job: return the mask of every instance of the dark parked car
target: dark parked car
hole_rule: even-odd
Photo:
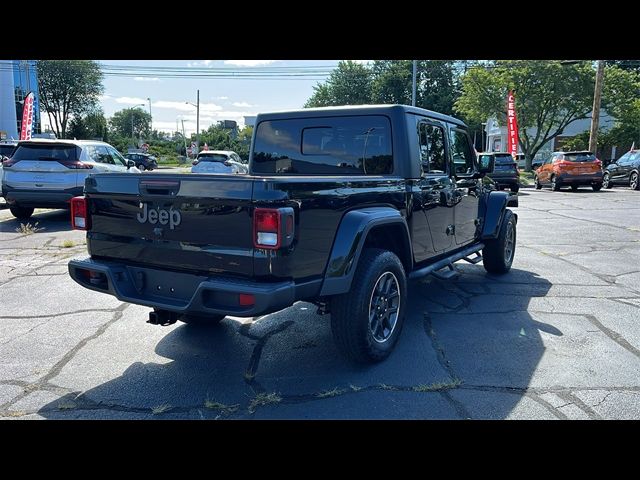
[[[603,187],[608,189],[616,185],[626,185],[635,190],[640,190],[640,150],[631,150],[625,154],[616,161],[609,164],[605,170],[603,180]]]
[[[144,153],[127,153],[125,156],[126,159],[132,160],[136,163],[136,167],[142,171],[147,170],[155,170],[158,166],[157,158],[150,154]]]
[[[389,355],[399,337],[408,307],[408,280],[431,274],[443,279],[458,275],[453,263],[462,259],[473,264],[481,262],[492,275],[508,273],[516,250],[516,215],[508,208],[509,194],[485,188],[482,180],[493,168],[493,157],[476,158],[466,124],[455,118],[403,104],[325,108],[261,114],[257,116],[249,161],[249,175],[197,174],[118,175],[95,175],[86,181],[85,195],[72,199],[73,228],[87,230],[88,258],[69,262],[69,275],[83,287],[115,296],[123,301],[152,307],[148,323],[165,326],[178,321],[215,325],[227,316],[252,317],[278,311],[302,300],[317,304],[319,314],[330,314],[332,332],[338,348],[348,357],[359,362],[381,361]]]
[[[493,157],[495,162],[494,171],[489,174],[489,176],[495,183],[495,187],[499,190],[503,190],[506,186],[513,192],[518,192],[519,188],[519,176],[520,174],[516,163],[510,153],[502,152],[484,152],[482,153],[477,153],[481,161],[484,156],[489,156]]]

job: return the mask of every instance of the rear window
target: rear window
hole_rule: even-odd
[[[512,164],[515,163],[512,156],[510,155],[495,155],[495,164],[498,165]]]
[[[586,162],[595,161],[596,157],[593,153],[589,152],[577,152],[579,153],[564,154],[564,160],[571,162]]]
[[[12,158],[15,160],[42,160],[65,161],[78,161],[78,148],[73,145],[19,145]]]
[[[196,158],[202,162],[224,162],[228,160],[227,156],[223,154],[208,154],[204,155],[200,155]]]
[[[325,118],[309,118],[267,121],[260,122],[257,128],[252,159],[252,169],[253,173],[272,174],[293,174],[308,175],[312,174],[339,175],[351,174],[358,175],[373,175],[390,174],[393,170],[391,131],[389,119],[384,116],[369,115],[371,116],[349,116]]]

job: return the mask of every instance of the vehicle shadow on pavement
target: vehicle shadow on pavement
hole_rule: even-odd
[[[19,220],[11,215],[7,218],[0,220],[0,232],[16,232],[16,229],[19,229],[21,224],[29,224],[37,227],[36,233],[47,233],[65,231],[72,231],[70,220],[70,214],[68,210],[61,210],[42,212],[36,212],[27,220]]]
[[[532,273],[515,269],[503,276],[488,276],[480,265],[460,265],[461,275],[454,281],[442,281],[431,277],[410,285],[408,310],[403,331],[393,354],[384,362],[373,365],[353,365],[340,356],[333,343],[328,316],[316,315],[314,305],[300,302],[281,312],[256,319],[226,319],[214,328],[199,328],[189,325],[174,326],[155,346],[155,353],[172,361],[164,363],[134,361],[127,364],[118,341],[125,335],[139,335],[142,328],[160,328],[144,325],[139,317],[115,323],[100,340],[102,345],[85,364],[113,361],[128,365],[120,376],[84,390],[75,391],[43,407],[38,413],[47,418],[307,418],[407,419],[509,418],[518,416],[517,407],[528,402],[538,403],[527,408],[541,408],[540,416],[552,416],[527,388],[545,349],[541,334],[561,337],[562,331],[535,318],[527,311],[531,297],[544,297],[551,285],[547,280]],[[81,374],[92,376],[80,362],[66,376],[74,380]]]

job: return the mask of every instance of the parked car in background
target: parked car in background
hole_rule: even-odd
[[[197,157],[192,163],[192,173],[216,173],[239,174],[248,173],[248,166],[242,160],[236,152],[232,151],[213,150],[211,151],[203,151],[199,153]]]
[[[517,165],[510,153],[504,152],[483,152],[478,154],[478,158],[481,159],[485,156],[494,157],[495,165],[493,172],[488,175],[495,183],[495,185],[498,190],[503,190],[506,186],[513,192],[518,192],[519,188],[519,171]]]
[[[4,196],[12,214],[18,219],[25,220],[31,216],[35,208],[69,208],[69,201],[75,196],[82,195],[86,178],[93,173],[140,172],[133,161],[125,159],[115,148],[106,143],[98,141],[33,139],[19,142],[11,158],[3,161],[2,195]]]
[[[142,171],[149,170],[153,170],[158,168],[158,163],[156,157],[150,154],[146,153],[127,153],[124,157],[135,162],[135,166]]]
[[[605,169],[603,179],[603,186],[607,189],[611,188],[615,185],[626,185],[635,190],[640,190],[640,150],[631,150],[615,161],[610,163]]]
[[[564,186],[570,186],[572,190],[576,190],[581,186],[590,185],[594,191],[599,191],[603,185],[603,174],[601,161],[597,159],[594,153],[587,151],[576,151],[572,152],[554,152],[551,158],[547,159],[543,164],[536,169],[535,174],[534,181],[536,189],[540,189],[544,186],[549,185],[553,191],[557,191]]]

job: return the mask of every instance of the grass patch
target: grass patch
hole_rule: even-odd
[[[64,240],[62,244],[62,248],[70,248],[76,246],[76,243],[72,240],[67,240],[69,239],[65,240]]]
[[[166,412],[172,408],[172,406],[166,403],[162,404],[154,407],[152,407],[152,414],[157,415],[157,414],[161,414]]]
[[[272,404],[276,404],[281,402],[282,398],[278,393],[273,392],[271,393],[261,393],[257,395],[252,399],[248,408],[249,412],[254,413],[257,407]]]
[[[38,227],[38,222],[33,223],[35,224],[28,223],[24,224],[25,223],[21,223],[20,226],[15,229],[16,232],[26,235],[30,235],[42,230],[44,229],[40,227]]]
[[[205,408],[219,410],[227,414],[233,413],[239,409],[239,404],[229,405],[207,399],[206,399],[204,404]]]
[[[442,391],[451,389],[456,388],[462,384],[462,381],[459,379],[455,379],[449,382],[438,382],[430,384],[423,384],[413,387],[412,391],[419,392],[427,392]]]
[[[15,411],[9,411],[7,412],[2,416],[7,417],[21,417],[27,415],[27,413],[26,411],[22,411],[19,410]]]
[[[315,397],[322,398],[327,398],[336,396],[345,393],[346,390],[341,389],[335,388],[330,390],[326,390],[322,392],[317,393]]]
[[[520,184],[523,186],[528,186],[533,184],[534,182],[534,172],[529,172],[521,171],[519,176]]]

